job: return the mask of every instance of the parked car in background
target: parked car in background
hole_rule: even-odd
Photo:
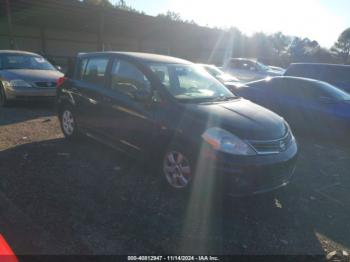
[[[223,65],[223,71],[232,74],[240,80],[246,82],[265,78],[271,76],[281,76],[285,72],[278,69],[274,69],[261,63],[257,61],[252,59],[238,58],[232,58]]]
[[[284,68],[275,66],[268,65],[268,67],[272,69],[272,70],[279,71],[283,74],[284,74],[285,70]]]
[[[11,50],[0,50],[0,106],[5,106],[10,102],[16,100],[41,99],[54,98],[56,94],[56,81],[64,75],[59,71],[43,57],[37,54],[28,52]]]
[[[252,82],[238,87],[232,92],[270,109],[284,117],[293,127],[301,130],[308,131],[312,134],[327,134],[334,137],[338,135],[348,135],[350,128],[350,95],[342,90],[328,83],[312,79],[293,77],[275,77],[273,78]]]
[[[239,79],[229,74],[224,72],[220,69],[214,65],[202,64],[197,64],[204,69],[215,78],[221,82],[223,84],[228,87],[232,85],[234,85],[241,81],[239,81]]]
[[[323,64],[321,63],[294,63],[289,66],[284,74],[286,76],[293,76],[310,78],[319,80],[327,82],[335,86],[348,92],[350,92],[350,65]]]
[[[115,52],[103,52],[79,55],[74,72],[71,78],[59,80],[57,100],[58,114],[63,132],[66,138],[71,139],[82,133],[135,156],[141,156],[157,167],[162,175],[171,187],[178,189],[188,188],[192,184],[196,184],[196,190],[204,190],[207,195],[208,186],[221,185],[232,194],[252,194],[265,192],[286,185],[289,181],[293,172],[297,155],[297,145],[289,126],[281,117],[270,111],[249,101],[235,96],[223,85],[209,74],[190,62],[172,57],[141,53]]]

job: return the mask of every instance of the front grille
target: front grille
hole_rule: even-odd
[[[286,150],[290,145],[293,139],[292,133],[288,130],[286,135],[280,139],[267,141],[260,141],[252,140],[248,141],[251,146],[255,149],[258,154],[274,154],[282,152]]]
[[[36,82],[34,83],[36,87],[45,88],[51,88],[56,87],[56,82],[51,82],[47,81],[49,82],[45,82],[41,81],[43,82]]]

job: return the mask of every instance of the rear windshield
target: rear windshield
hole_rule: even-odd
[[[288,76],[295,76],[302,77],[319,79],[319,72],[324,68],[319,67],[315,67],[306,65],[292,65],[286,70],[285,75]]]
[[[285,74],[287,76],[295,76],[311,78],[327,81],[338,82],[350,82],[350,65],[349,67],[337,66],[322,66],[300,65],[291,65],[287,70]]]
[[[324,75],[325,77],[325,79],[333,80],[335,82],[350,82],[350,67],[334,67],[336,68],[331,68],[327,69]]]

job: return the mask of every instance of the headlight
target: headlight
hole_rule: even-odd
[[[32,85],[25,81],[20,79],[14,79],[16,80],[3,81],[4,86],[11,87],[32,87]]]
[[[295,138],[291,128],[289,124],[287,124],[289,123],[284,120],[285,126],[286,124],[287,132],[289,132],[293,141],[294,139],[295,141]]]
[[[213,127],[206,130],[202,137],[202,138],[216,150],[227,153],[237,155],[256,155],[256,153],[248,144],[244,142],[236,136],[232,134],[225,130],[218,127]]]

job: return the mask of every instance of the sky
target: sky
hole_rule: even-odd
[[[205,26],[214,26],[226,28],[232,26],[236,27],[246,34],[250,35],[256,32],[274,33],[280,31],[285,34],[293,36],[306,37],[319,42],[321,46],[329,48],[334,44],[341,32],[350,26],[350,0],[214,0],[210,1],[204,0],[124,0],[128,5],[149,15],[156,15],[160,13],[165,13],[169,10],[179,13],[183,19],[190,20],[194,20],[197,24]],[[112,0],[113,4],[119,0]]]

